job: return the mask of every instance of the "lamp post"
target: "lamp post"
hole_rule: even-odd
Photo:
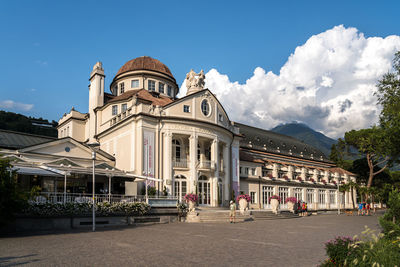
[[[93,149],[101,144],[97,143],[91,143],[93,144],[88,144],[92,151],[92,230],[94,233],[95,229],[95,208],[96,204],[95,197],[95,169],[96,151]]]

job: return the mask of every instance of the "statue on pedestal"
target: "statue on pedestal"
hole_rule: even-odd
[[[203,70],[201,70],[198,74],[191,69],[189,73],[187,73],[186,78],[186,86],[188,90],[187,93],[187,95],[204,89],[205,83],[205,75]]]

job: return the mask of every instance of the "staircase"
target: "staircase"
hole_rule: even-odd
[[[201,211],[199,212],[200,222],[205,223],[227,223],[230,221],[229,218],[229,210],[224,210],[222,211]],[[236,211],[235,222],[240,222],[251,221],[253,220],[249,213],[242,215],[241,215],[239,211]]]
[[[191,218],[190,222],[211,223],[229,223],[229,210],[226,208],[216,208],[203,207],[195,209],[197,214],[196,218]],[[282,212],[278,214],[275,214],[270,211],[259,211],[251,210],[246,212],[242,216],[238,210],[236,213],[235,222],[246,222],[256,220],[273,220],[284,219],[301,218],[297,214],[293,214],[289,212]]]
[[[283,211],[277,214],[275,214],[270,211],[251,211],[252,218],[255,220],[269,220],[288,219],[299,218],[301,217],[297,214],[294,214],[290,212],[286,211]]]

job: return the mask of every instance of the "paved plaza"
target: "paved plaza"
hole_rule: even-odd
[[[315,266],[325,258],[324,242],[337,235],[351,235],[360,234],[364,229],[364,224],[374,229],[379,229],[377,216],[318,215],[305,218],[257,221],[233,224],[216,223],[212,224],[199,224],[177,223],[126,228],[102,230],[95,232],[81,231],[0,238],[0,266],[14,266],[20,264],[26,266],[191,266]]]

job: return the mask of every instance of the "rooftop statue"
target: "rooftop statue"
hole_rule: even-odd
[[[188,92],[192,90],[193,89],[200,90],[204,88],[205,82],[205,75],[203,70],[201,70],[198,74],[191,69],[189,73],[187,73],[186,78],[186,86],[188,90]]]

